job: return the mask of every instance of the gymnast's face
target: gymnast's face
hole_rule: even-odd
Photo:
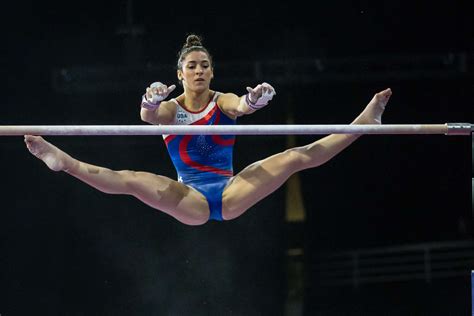
[[[211,79],[213,78],[213,70],[211,62],[209,56],[205,52],[199,51],[191,51],[185,58],[182,63],[182,67],[177,71],[178,79],[182,82],[184,89],[196,92],[203,92],[209,89]]]

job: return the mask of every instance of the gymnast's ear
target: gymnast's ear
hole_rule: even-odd
[[[179,83],[182,87],[182,82],[184,79],[181,69],[178,69],[177,72],[177,76],[179,80]]]

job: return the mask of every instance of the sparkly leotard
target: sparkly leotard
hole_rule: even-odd
[[[168,151],[177,172],[178,177],[178,181],[188,185],[200,192],[205,196],[209,205],[210,213],[210,219],[218,220],[222,220],[222,194],[225,188],[233,174],[232,158],[235,139],[235,135],[163,135]],[[178,125],[234,125],[235,121],[224,114],[219,107],[217,103],[219,94],[217,91],[211,98],[207,106],[199,112],[193,112],[187,109],[175,99],[171,100],[177,104],[176,118],[173,124]]]

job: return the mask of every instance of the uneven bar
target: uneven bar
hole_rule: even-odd
[[[158,125],[44,125],[18,125],[0,126],[0,136],[15,136],[30,135],[53,136],[125,136],[170,134],[175,135],[288,135],[295,134],[299,135],[332,134],[431,134],[454,135],[472,135],[472,123],[447,123],[445,124],[395,124],[373,125]]]

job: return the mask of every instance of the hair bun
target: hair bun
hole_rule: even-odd
[[[199,35],[191,34],[187,36],[186,41],[182,48],[181,49],[178,53],[178,55],[177,70],[182,69],[182,64],[188,54],[195,51],[201,52],[205,53],[208,57],[211,64],[212,66],[212,57],[208,50],[202,45],[202,39]]]
[[[202,46],[201,38],[197,35],[191,34],[192,35],[188,35],[186,41],[185,46],[184,44],[183,48],[187,48],[195,46]]]

